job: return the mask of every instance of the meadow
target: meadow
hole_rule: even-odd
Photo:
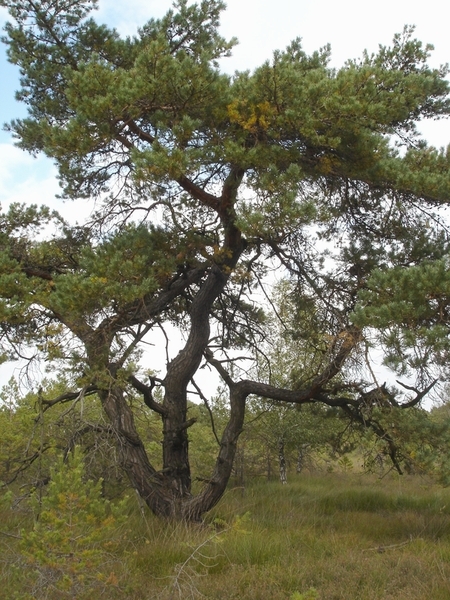
[[[0,597],[6,600],[16,599],[57,600],[68,597],[79,600],[94,598],[141,600],[209,599],[213,600],[448,600],[450,596],[450,489],[440,487],[421,477],[388,475],[381,479],[357,473],[323,473],[292,476],[287,486],[276,482],[259,481],[245,487],[231,486],[223,499],[201,526],[159,521],[141,507],[133,494],[123,502],[120,511],[126,518],[101,523],[101,538],[95,536],[95,520],[87,514],[76,536],[83,542],[71,552],[56,553],[52,563],[32,556],[33,539],[25,534],[33,528],[32,516],[26,500],[11,508],[5,499],[1,509]]]

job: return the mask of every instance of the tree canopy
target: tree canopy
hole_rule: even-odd
[[[122,464],[136,490],[157,515],[197,520],[219,500],[228,482],[249,395],[291,404],[320,403],[337,408],[382,438],[396,467],[401,470],[395,440],[372,411],[398,411],[418,404],[436,383],[436,370],[448,350],[447,291],[439,273],[445,273],[449,249],[444,210],[450,199],[450,151],[429,147],[416,131],[419,120],[449,117],[448,67],[432,68],[427,63],[432,47],[415,40],[409,26],[387,46],[334,70],[329,66],[330,48],[306,55],[298,38],[253,72],[222,73],[218,61],[230,53],[236,40],[224,40],[218,29],[223,2],[212,0],[190,5],[181,0],[160,20],[151,19],[132,37],[125,38],[90,17],[96,1],[68,0],[0,0],[12,15],[5,36],[10,61],[20,67],[22,78],[17,97],[28,106],[28,117],[8,124],[21,149],[50,156],[57,165],[64,199],[91,198],[94,212],[86,222],[75,226],[44,207],[13,205],[0,215],[0,313],[2,352],[10,359],[32,354],[65,371],[74,386],[56,398],[46,399],[47,406],[97,394],[107,415]],[[219,373],[228,392],[229,419],[220,435],[214,470],[197,494],[193,493],[189,462],[189,431],[196,421],[188,415],[188,398],[193,392],[208,404],[208,395],[194,379],[203,366]],[[162,469],[154,468],[135,425],[128,390],[140,394],[144,408],[160,416],[162,424]],[[369,363],[369,350],[378,333],[388,351],[389,364],[400,374],[417,373],[419,381],[394,389],[378,382]],[[142,349],[176,328],[184,340],[177,352],[167,357],[165,373],[157,375]],[[271,371],[272,313],[293,343],[284,378]],[[289,280],[289,315],[273,302],[272,284],[279,277]]]

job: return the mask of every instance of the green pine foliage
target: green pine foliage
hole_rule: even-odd
[[[122,504],[113,505],[102,496],[102,481],[86,480],[83,460],[80,451],[76,451],[67,463],[58,469],[52,469],[51,480],[44,494],[35,491],[33,498],[35,522],[31,530],[23,530],[20,548],[28,574],[26,578],[29,595],[22,597],[57,598],[65,597],[76,598],[91,598],[93,593],[108,599],[108,587],[118,585],[113,556],[127,534],[119,527],[124,518]]]
[[[387,350],[385,362],[401,374],[424,370],[431,365],[438,365],[446,375],[450,352],[449,328],[450,284],[448,264],[448,255],[433,261],[426,261],[419,265],[373,271],[367,283],[367,288],[359,293],[359,299],[353,319],[360,326],[371,326],[379,333],[378,338]]]

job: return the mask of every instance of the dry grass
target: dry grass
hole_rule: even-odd
[[[161,522],[150,515],[143,517],[130,499],[129,517],[123,531],[124,542],[117,574],[117,585],[109,588],[107,598],[125,598],[132,600],[207,598],[213,600],[287,600],[306,597],[328,600],[448,600],[450,596],[450,490],[434,487],[420,479],[391,477],[380,481],[357,474],[332,474],[324,476],[301,476],[284,487],[276,482],[256,484],[245,489],[231,489],[203,527]],[[13,567],[17,551],[16,539],[1,535],[2,577],[8,584],[8,598],[20,597],[20,581]],[[7,533],[16,534],[13,526]],[[6,523],[4,512],[0,517]]]

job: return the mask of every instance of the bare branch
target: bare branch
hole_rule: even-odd
[[[211,408],[207,399],[204,395],[199,387],[196,383],[194,379],[192,377],[191,381],[196,390],[198,394],[202,400],[208,412],[210,417],[211,427],[213,434],[216,440],[218,445],[220,446],[220,441],[216,432],[216,431],[213,414]]]
[[[398,405],[401,408],[410,408],[415,406],[420,403],[420,402],[431,390],[437,383],[440,379],[435,379],[423,390],[421,391],[413,387],[403,383],[398,380],[395,381],[405,389],[416,392],[416,397],[409,401]]]
[[[89,396],[95,394],[98,390],[97,386],[93,385],[83,387],[82,390],[74,392],[67,392],[63,394],[52,400],[42,400],[44,407],[44,411],[59,403],[65,403],[73,400],[77,401],[83,397]]]
[[[148,386],[138,380],[136,376],[130,375],[128,379],[132,386],[143,395],[144,401],[147,407],[161,415],[166,415],[166,410],[159,403],[154,400],[152,392],[154,387],[154,380],[152,380],[152,385]]]

